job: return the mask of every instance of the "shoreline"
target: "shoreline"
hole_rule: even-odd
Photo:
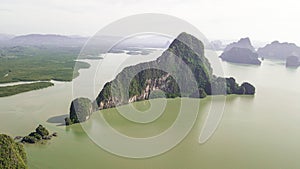
[[[38,90],[46,88],[53,86],[54,86],[54,83],[50,82],[37,82],[33,83],[21,84],[10,86],[0,87],[0,97],[6,97],[16,95],[21,93],[30,92],[28,91]]]

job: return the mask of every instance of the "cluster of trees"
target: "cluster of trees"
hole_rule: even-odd
[[[247,82],[241,83],[243,84],[239,86],[236,82],[234,78],[230,77],[231,78],[226,78],[226,84],[227,88],[226,93],[229,94],[238,94],[251,95],[255,94],[255,87],[249,83]]]
[[[51,80],[66,81],[71,81],[75,77],[79,75],[78,69],[83,68],[88,68],[89,64],[83,62],[79,62],[73,61],[76,59],[81,48],[53,47],[48,46],[40,47],[33,46],[5,47],[0,46],[0,50],[5,51],[5,57],[0,57],[0,83],[5,83],[23,81],[47,81]],[[74,70],[75,62],[77,65],[78,70]],[[4,77],[7,73],[10,72],[8,76]]]
[[[34,83],[26,84],[22,84],[10,86],[0,87],[0,97],[4,97],[13,95],[29,91],[34,90],[36,90],[46,88],[54,85],[53,83],[49,82],[36,82]]]
[[[42,140],[49,140],[53,137],[52,136],[57,136],[56,132],[55,134],[54,132],[51,136],[50,133],[49,132],[44,126],[40,125],[35,129],[35,131],[30,133],[29,135],[22,138],[21,142],[26,143],[28,143],[33,144],[38,142]]]
[[[211,83],[211,88],[209,94],[210,95],[221,95],[230,94],[247,95],[251,95],[255,94],[255,87],[249,83],[247,82],[242,83],[242,85],[239,85],[233,77],[227,78],[225,78],[213,76]]]

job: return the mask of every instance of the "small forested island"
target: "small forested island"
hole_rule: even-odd
[[[4,134],[0,134],[0,168],[3,169],[24,169],[28,168],[27,165],[27,157],[26,153],[22,144],[14,141],[10,136]]]
[[[93,111],[93,105],[90,99],[86,98],[78,98],[74,100],[73,100],[71,104],[70,109],[69,117],[66,117],[65,120],[65,124],[68,125],[69,125],[86,121],[89,118]]]
[[[49,131],[44,127],[45,126],[40,125],[35,129],[35,131],[30,133],[29,135],[22,138],[21,142],[24,143],[28,143],[32,144],[37,143],[44,140],[50,140],[53,136],[56,137],[57,135],[57,133],[54,133],[50,135]]]
[[[236,42],[230,44],[225,48],[223,53],[221,54],[220,58],[225,61],[234,63],[249,64],[260,65],[261,63],[262,62],[258,59],[258,55],[253,47],[249,38],[243,38]]]
[[[263,57],[269,59],[277,59],[286,60],[288,56],[289,57],[292,56],[296,56],[300,57],[300,47],[293,43],[286,43],[288,42],[280,43],[279,41],[275,41],[270,44],[267,44],[265,47],[259,48],[257,52],[258,52],[259,57]]]
[[[53,83],[49,82],[33,82],[35,83],[25,84],[14,85],[12,86],[0,87],[0,97],[4,97],[13,95],[29,91],[34,90],[36,90],[46,88],[54,85]]]
[[[204,54],[204,46],[202,42],[190,34],[185,33],[181,33],[170,45],[168,49],[155,61],[143,63],[128,67],[124,69],[117,76],[113,81],[106,83],[96,99],[99,109],[105,109],[137,101],[149,99],[150,93],[159,90],[164,91],[167,98],[184,97],[195,97],[203,98],[207,95],[232,94],[242,94],[251,95],[255,94],[255,87],[249,83],[246,82],[241,85],[237,84],[234,78],[228,78],[218,77],[214,75],[210,64]],[[165,67],[165,60],[174,57],[174,55],[180,58],[191,70],[198,84],[198,90],[197,88],[198,95],[194,93],[185,93],[179,89],[178,84],[170,74],[161,70],[152,68],[158,65],[158,67]],[[182,71],[178,64],[177,60],[173,58],[173,64],[168,60],[168,65],[167,69],[176,73],[183,77],[188,75],[180,73]],[[130,81],[129,91],[123,90],[121,86],[117,87],[112,86],[115,84],[125,84]],[[118,90],[119,95],[112,96],[111,91],[111,90]],[[129,94],[129,98],[124,97],[127,91]],[[131,76],[132,75],[133,79],[125,79]],[[139,72],[135,76],[135,72]],[[137,71],[142,69],[144,71]]]

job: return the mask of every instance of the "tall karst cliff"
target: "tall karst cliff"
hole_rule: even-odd
[[[125,104],[136,101],[149,99],[162,96],[156,94],[157,91],[164,91],[166,98],[183,97],[193,97],[202,98],[207,95],[218,94],[255,94],[255,88],[250,84],[240,86],[236,83],[234,78],[228,78],[216,77],[213,73],[210,63],[204,55],[204,46],[202,42],[190,34],[185,33],[181,33],[170,45],[169,47],[157,60],[139,64],[125,68],[116,77],[113,81],[106,83],[96,99],[98,105],[100,109],[105,109]]]

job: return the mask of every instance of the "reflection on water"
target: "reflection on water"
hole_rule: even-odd
[[[67,116],[68,118],[68,114],[64,115],[60,115],[52,117],[49,118],[46,122],[50,123],[54,123],[58,125],[64,125],[65,124],[65,120],[64,120]]]

